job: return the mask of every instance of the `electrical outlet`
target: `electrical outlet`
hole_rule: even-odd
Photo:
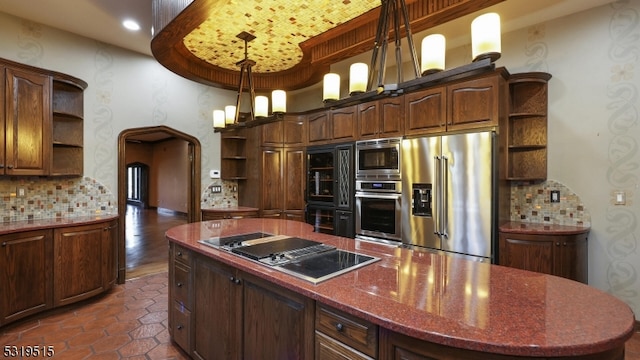
[[[550,202],[553,203],[559,203],[560,201],[560,191],[558,190],[552,190],[550,193]]]
[[[16,191],[16,196],[18,197],[22,197],[26,196],[26,192],[25,188],[18,187]]]
[[[617,205],[625,205],[626,203],[626,195],[624,191],[616,191],[615,194],[615,199],[614,204]]]

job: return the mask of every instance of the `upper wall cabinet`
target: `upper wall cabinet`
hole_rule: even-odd
[[[365,103],[358,105],[358,119],[359,139],[372,139],[403,136],[404,110],[403,97],[391,97]]]
[[[443,86],[433,87],[405,95],[405,134],[410,135],[428,134],[449,131],[457,131],[485,127],[498,126],[501,114],[505,112],[502,108],[503,99],[506,94],[506,71],[497,70],[491,74],[453,83]]]
[[[52,176],[81,176],[83,172],[83,91],[88,85],[81,80],[66,75],[0,59],[0,81],[3,85],[0,91],[0,136],[0,175]]]
[[[346,142],[358,139],[357,130],[358,105],[354,105],[347,107],[312,113],[307,116],[308,128],[308,145],[323,144],[333,142]]]

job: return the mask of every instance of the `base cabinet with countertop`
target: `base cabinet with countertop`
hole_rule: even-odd
[[[0,235],[0,320],[0,326],[39,312],[80,301],[102,293],[112,288],[116,281],[117,275],[117,219],[107,219],[83,224],[79,223],[62,226],[59,223],[53,227],[41,226],[37,229],[11,232]]]
[[[234,219],[252,217],[259,217],[259,208],[243,207],[232,207],[230,208],[215,208],[201,209],[201,217],[202,221],[215,220],[230,219]]]
[[[559,225],[548,226],[537,224],[511,223],[500,226],[499,239],[499,264],[506,266],[558,276],[581,282],[586,284],[588,280],[588,227],[563,226]]]

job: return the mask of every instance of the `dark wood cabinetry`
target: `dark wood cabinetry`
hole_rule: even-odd
[[[65,305],[88,298],[103,292],[111,287],[115,282],[117,276],[114,252],[117,242],[115,238],[116,220],[105,224],[101,223],[64,228],[54,229],[54,306],[60,306]]]
[[[501,231],[499,235],[499,264],[511,267],[554,275],[586,283],[588,282],[588,254],[587,233],[585,229],[585,232],[564,234],[527,234]]]
[[[7,67],[5,71],[6,90],[4,107],[5,117],[5,133],[3,146],[5,153],[3,161],[3,173],[9,175],[49,175],[52,157],[50,152],[52,119],[51,110],[51,78],[45,75]]]
[[[0,289],[0,326],[19,319],[45,310],[79,301],[106,291],[115,284],[117,275],[117,220],[109,220],[90,224],[20,232],[0,236]]]
[[[404,99],[401,97],[393,97],[365,103],[358,105],[358,119],[359,139],[371,139],[403,136],[404,110]]]
[[[308,145],[315,145],[356,140],[358,137],[357,131],[358,123],[358,106],[354,105],[349,107],[327,110],[309,114],[307,115],[308,129]]]
[[[507,150],[508,154],[506,168],[508,180],[529,181],[547,180],[547,116],[548,100],[547,87],[551,74],[535,72],[533,73],[525,73],[512,75],[509,80],[509,120],[507,124]]]
[[[316,316],[315,321],[316,327],[315,344],[316,360],[345,359],[373,359],[377,358],[378,350],[378,326],[343,312],[318,303],[316,307]]]
[[[305,359],[313,359],[313,343],[308,341],[313,335],[315,305],[313,300],[244,273],[234,268],[198,254],[191,253],[172,243],[171,248],[175,260],[171,262],[170,315],[170,327],[174,341],[195,359],[282,359],[286,358]],[[178,251],[182,253],[183,259],[175,259]],[[185,256],[189,262],[184,261]]]
[[[237,208],[228,208],[206,209],[201,209],[201,217],[202,221],[215,220],[231,219],[246,218],[259,217],[259,209],[255,208],[243,207]]]
[[[79,176],[83,175],[83,93],[87,85],[84,81],[66,75],[0,59],[0,82],[2,86],[0,93],[0,134],[2,139],[0,145],[0,175]]]
[[[0,289],[0,326],[24,317],[53,307],[53,247],[52,234],[50,230],[38,230],[0,236]]]
[[[259,185],[261,189],[261,216],[293,220],[304,221],[304,190],[305,178],[304,174],[305,166],[305,130],[307,125],[304,121],[304,116],[285,115],[284,119],[280,121],[261,126],[262,141],[261,156],[261,169]]]
[[[416,135],[436,133],[447,131],[458,131],[485,127],[498,126],[500,118],[505,111],[502,110],[506,85],[506,71],[497,70],[488,75],[447,85],[430,88],[405,95],[405,134],[410,135]]]

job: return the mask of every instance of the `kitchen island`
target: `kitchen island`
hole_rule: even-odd
[[[194,358],[323,358],[392,359],[396,358],[429,359],[519,359],[548,357],[574,359],[624,359],[624,344],[634,333],[634,316],[630,308],[620,300],[589,286],[559,277],[477,262],[427,251],[418,251],[312,232],[311,225],[294,221],[255,218],[209,221],[178,226],[166,231],[170,246],[170,278],[169,323],[172,339]],[[351,252],[377,257],[379,261],[316,284],[298,278],[259,263],[201,243],[202,240],[255,232],[296,237],[317,241]]]

